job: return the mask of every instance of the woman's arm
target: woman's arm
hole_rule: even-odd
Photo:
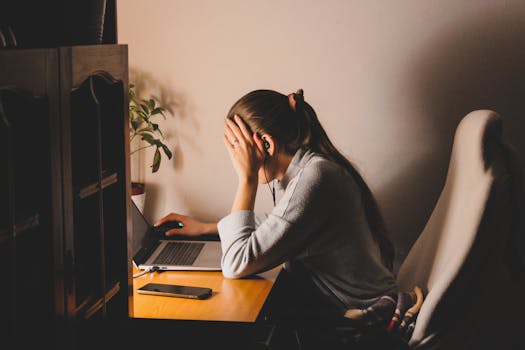
[[[231,211],[235,212],[243,210],[249,210],[253,212],[258,184],[258,170],[264,158],[262,141],[254,134],[249,131],[241,118],[235,115],[235,122],[229,119],[226,120],[224,140],[227,149],[239,179],[238,185]],[[217,222],[202,222],[191,217],[175,213],[171,213],[158,220],[155,224],[157,226],[169,221],[179,221],[183,223],[183,227],[170,230],[166,232],[167,236],[177,234],[193,236],[218,233]]]
[[[232,207],[231,212],[246,210],[253,211],[254,207],[258,184],[257,179],[253,180],[247,179],[242,179],[244,180],[239,180],[235,197],[233,203]]]
[[[218,222],[218,229],[223,252],[222,261],[222,271],[225,276],[231,278],[239,278],[270,269],[292,258],[303,250],[317,234],[322,234],[323,225],[327,225],[338,210],[339,189],[334,179],[313,169],[304,169],[289,183],[280,201],[272,212],[257,226],[255,215],[252,210],[244,210],[233,212]]]

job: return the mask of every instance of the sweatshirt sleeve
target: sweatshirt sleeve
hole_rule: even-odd
[[[230,278],[240,278],[270,269],[284,262],[303,249],[309,238],[319,230],[324,220],[329,218],[337,192],[333,182],[323,169],[318,167],[302,169],[289,183],[280,201],[274,209],[259,223],[253,211],[240,211],[234,212],[221,219],[218,223],[218,230],[221,241],[222,253],[222,267],[223,275]]]

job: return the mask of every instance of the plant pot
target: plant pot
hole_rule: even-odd
[[[145,184],[143,183],[137,182],[133,182],[132,181],[131,186],[132,195],[137,195],[144,194],[145,192]]]
[[[131,184],[131,197],[135,204],[141,212],[143,212],[145,201],[146,194],[145,189],[145,183],[133,182]]]

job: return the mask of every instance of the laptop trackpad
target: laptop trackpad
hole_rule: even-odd
[[[221,252],[220,242],[214,241],[173,241],[163,240],[151,258],[147,261],[146,265],[150,265],[157,266],[163,270],[220,270]]]
[[[209,242],[204,246],[200,255],[198,256],[193,265],[195,266],[199,266],[212,268],[220,270],[221,266],[220,265],[222,253],[221,249],[220,242]]]

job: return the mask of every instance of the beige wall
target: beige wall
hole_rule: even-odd
[[[287,93],[301,87],[335,144],[352,159],[368,181],[382,208],[401,259],[422,228],[439,194],[446,172],[454,129],[461,117],[473,109],[493,108],[506,117],[506,132],[523,156],[525,147],[523,136],[523,113],[525,101],[525,2],[521,0],[364,1],[216,0],[123,0],[118,2],[118,42],[129,45],[130,80],[136,82],[143,94],[155,93],[173,112],[161,125],[168,135],[167,142],[174,150],[174,161],[164,159],[159,173],[144,173],[148,188],[145,214],[152,220],[172,210],[210,220],[217,220],[229,211],[236,183],[236,177],[222,143],[223,117],[235,100],[252,89],[268,88]],[[256,210],[261,212],[272,208],[267,187],[260,186]],[[147,163],[152,154],[145,154]]]

